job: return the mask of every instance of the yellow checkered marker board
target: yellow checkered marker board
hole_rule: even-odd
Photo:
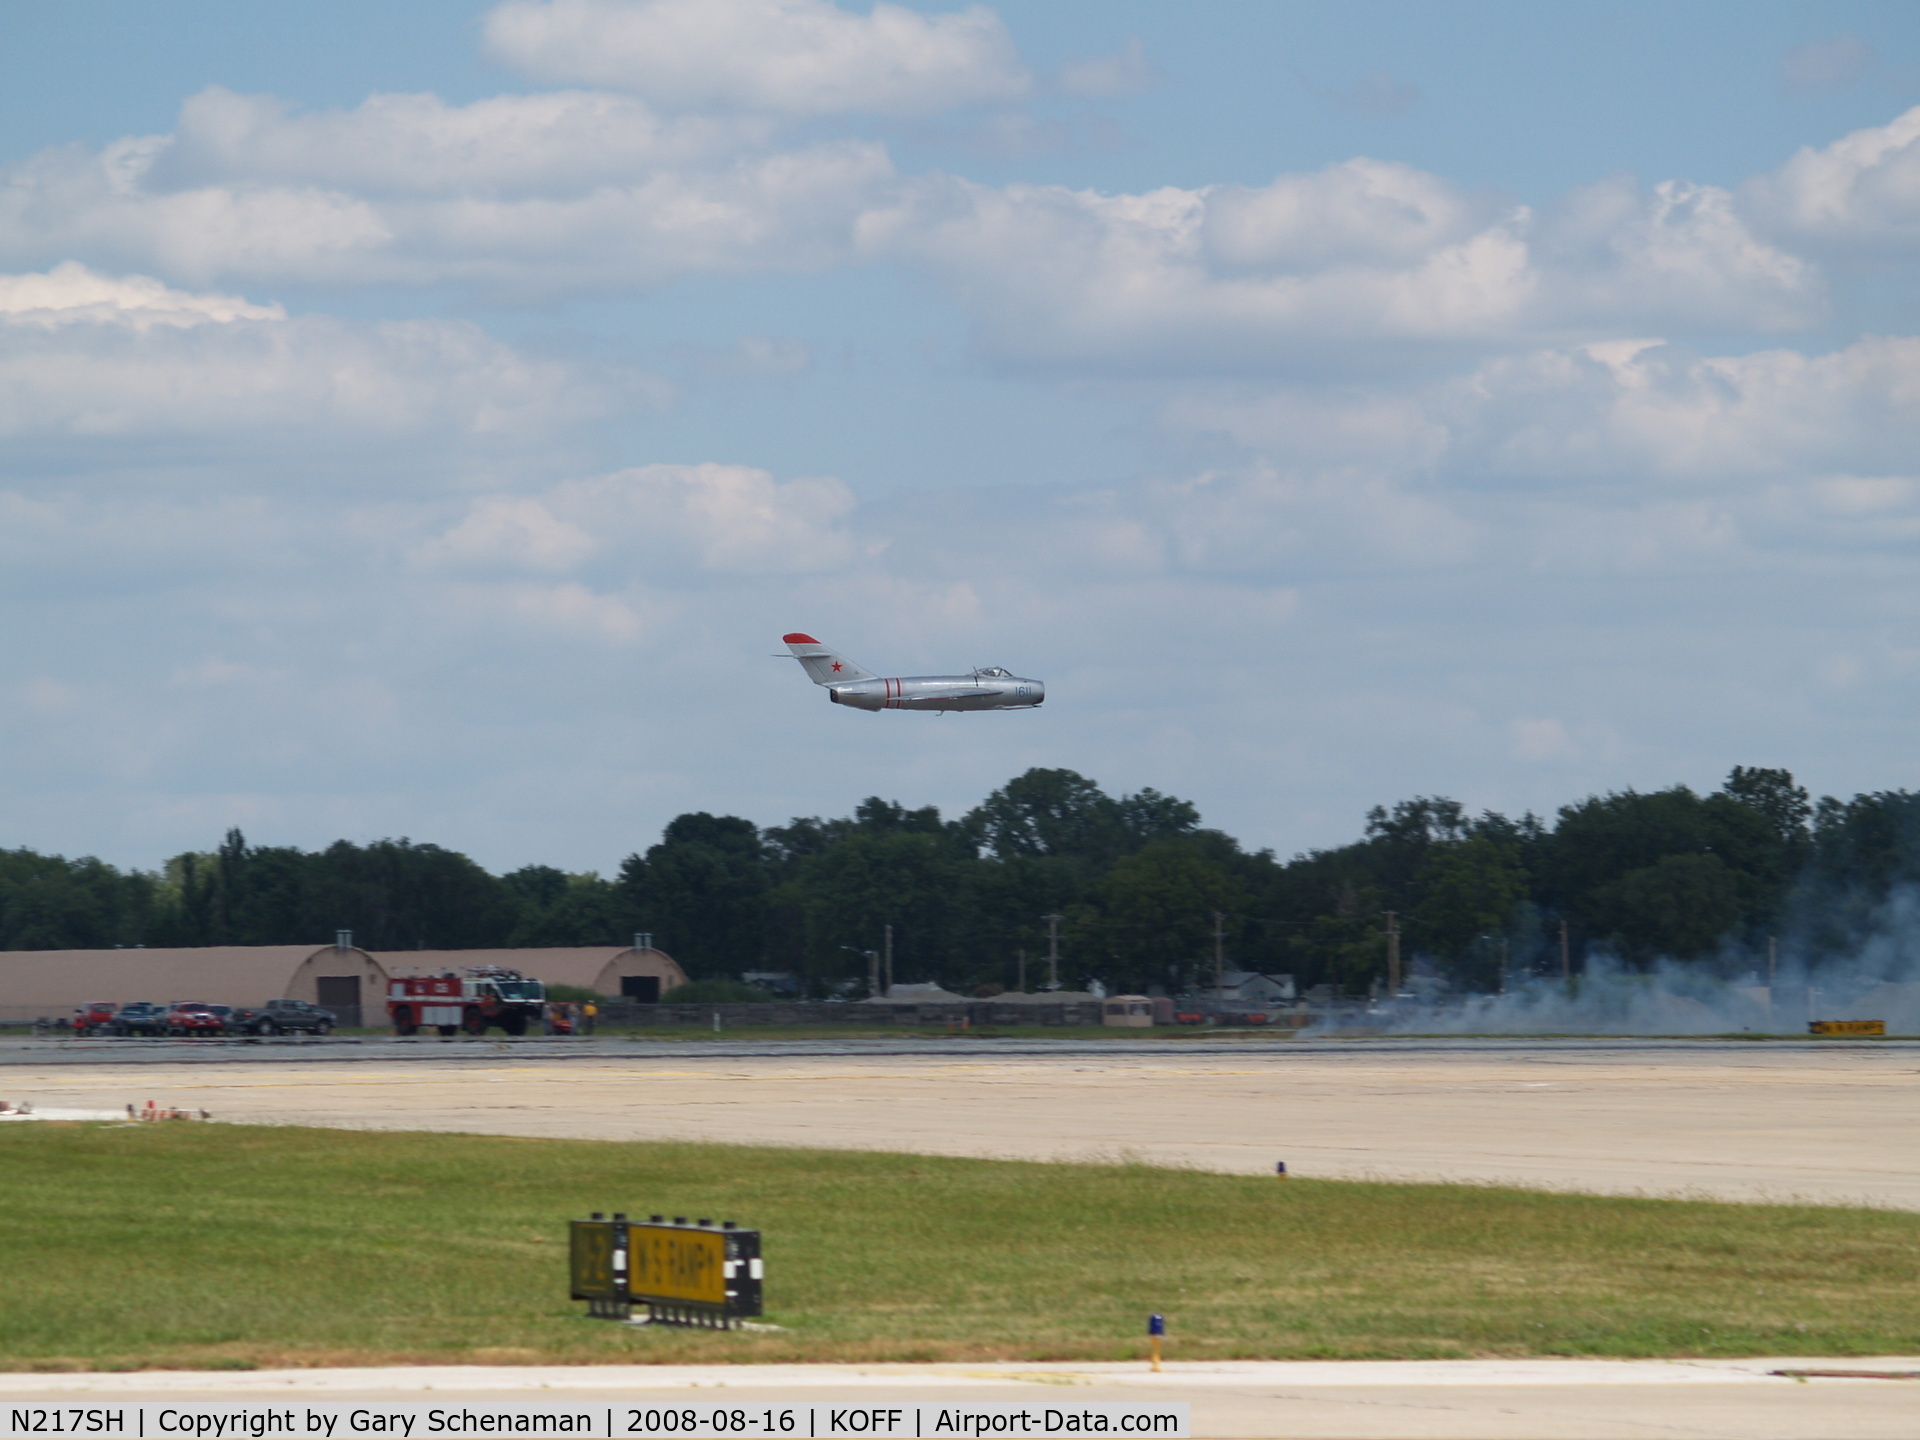
[[[759,1232],[701,1219],[691,1223],[683,1217],[652,1216],[642,1223],[617,1212],[610,1218],[600,1214],[570,1223],[571,1298],[589,1301],[589,1314],[597,1318],[630,1318],[632,1304],[645,1304],[654,1322],[729,1327],[743,1317],[761,1315],[763,1271]]]
[[[1830,1020],[1809,1022],[1809,1033],[1818,1036],[1884,1036],[1886,1032],[1885,1022],[1881,1020]]]

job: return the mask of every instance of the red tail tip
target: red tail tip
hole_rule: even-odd
[[[816,645],[821,643],[809,635],[796,632],[783,636],[783,643]]]

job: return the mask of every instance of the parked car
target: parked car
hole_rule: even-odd
[[[274,1035],[291,1032],[301,1032],[324,1036],[338,1023],[334,1013],[300,1000],[288,998],[271,1000],[258,1010],[248,1012],[243,1025],[251,1033],[258,1035]]]
[[[110,1002],[89,1002],[76,1010],[72,1026],[74,1032],[82,1036],[111,1034],[117,1006]]]
[[[117,1037],[146,1036],[164,1036],[167,1032],[167,1011],[153,1002],[138,1001],[119,1007],[112,1022],[111,1033]]]
[[[176,1002],[170,1007],[165,1017],[167,1034],[178,1037],[196,1037],[217,1036],[225,1033],[225,1022],[206,1002]]]

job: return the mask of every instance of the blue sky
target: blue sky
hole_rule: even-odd
[[[1033,763],[1192,797],[1212,823],[1283,852],[1351,837],[1369,805],[1424,792],[1517,812],[1612,787],[1715,783],[1733,763],[1787,765],[1823,791],[1920,785],[1912,745],[1920,393],[1920,18],[1910,5],[842,5],[820,0],[557,0],[308,7],[27,3],[0,12],[0,435],[0,731],[8,750],[0,841],[147,865],[238,824],[263,842],[405,834],[469,850],[487,864],[609,869],[680,810],[841,814],[869,793],[956,810]],[[883,673],[1000,663],[1050,682],[1039,715],[869,718],[834,709],[769,654],[787,629],[811,629]]]

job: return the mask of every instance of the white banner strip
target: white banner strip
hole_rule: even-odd
[[[201,1404],[133,1403],[86,1406],[11,1404],[0,1409],[0,1440],[22,1437],[75,1437],[79,1440],[414,1440],[494,1440],[498,1437],[605,1440],[671,1437],[675,1440],[908,1440],[987,1440],[991,1437],[1138,1436],[1185,1440],[1191,1435],[1188,1403],[1150,1404],[914,1403],[898,1405],[665,1403],[647,1400],[610,1406],[604,1403]]]

